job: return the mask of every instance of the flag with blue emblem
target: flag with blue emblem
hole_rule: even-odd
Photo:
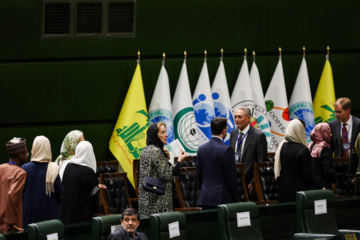
[[[172,111],[170,91],[168,75],[164,65],[164,60],[163,62],[156,85],[148,111],[149,121],[150,125],[151,123],[164,122],[166,125],[166,130],[168,135],[167,140],[167,144],[171,143],[174,139],[175,135],[174,134]]]
[[[254,103],[255,107],[253,116],[255,117],[257,122],[257,126],[264,134],[266,137],[268,147],[269,146],[271,139],[271,131],[269,122],[266,116],[267,113],[265,103],[263,91],[260,78],[259,71],[256,64],[254,59],[251,69],[250,74],[250,79],[254,101]]]
[[[212,95],[215,113],[215,117],[223,117],[228,119],[227,125],[228,129],[227,131],[227,135],[224,140],[225,144],[229,145],[230,137],[231,132],[235,127],[234,119],[232,111],[230,98],[227,81],[225,71],[224,64],[222,58],[221,58],[220,62],[214,81],[212,85]]]
[[[196,155],[199,144],[197,133],[197,129],[193,106],[186,64],[186,61],[184,60],[177,85],[172,104],[173,120],[174,124],[175,138],[178,139],[189,155]]]
[[[303,120],[306,124],[306,137],[307,143],[311,142],[310,135],[315,125],[315,121],[313,109],[312,99],[309,81],[307,66],[306,61],[304,56],[303,58],[297,78],[294,87],[289,103],[289,107],[290,119],[299,119]]]
[[[214,109],[211,90],[207,64],[205,59],[198,81],[193,97],[193,103],[196,122],[197,122],[198,132],[199,145],[203,144],[210,140],[212,136],[211,129],[211,121],[214,117],[215,113],[214,114]]]

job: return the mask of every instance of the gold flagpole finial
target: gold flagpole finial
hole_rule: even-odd
[[[220,51],[221,53],[221,57],[220,58],[222,62],[223,58],[224,51],[222,47]]]
[[[186,62],[187,54],[186,49],[184,52],[184,62]]]
[[[247,58],[247,50],[248,49],[244,48],[244,58]]]
[[[305,59],[305,50],[306,50],[304,45],[303,48],[303,56]]]
[[[204,59],[205,63],[207,59],[207,52],[208,51],[204,50]]]
[[[137,53],[138,57],[137,62],[139,65],[140,61],[140,50],[139,49]]]
[[[329,53],[330,49],[328,45],[327,48],[327,52],[326,59],[329,60]]]
[[[281,59],[282,55],[282,50],[280,46],[279,48],[279,56]]]
[[[163,58],[162,63],[163,66],[165,66],[165,60],[166,56],[164,51],[162,55]]]
[[[253,56],[253,60],[255,63],[255,59],[256,55],[255,51],[252,52]]]

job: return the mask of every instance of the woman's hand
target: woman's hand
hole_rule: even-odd
[[[107,188],[106,185],[102,184],[98,184],[98,188],[101,189],[106,189]]]
[[[179,158],[178,156],[178,161],[181,162],[185,159],[187,155],[186,156],[186,152],[181,149],[180,148]]]

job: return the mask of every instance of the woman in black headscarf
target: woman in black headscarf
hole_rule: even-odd
[[[139,176],[139,210],[140,218],[148,218],[150,214],[156,213],[173,211],[173,203],[172,184],[173,176],[177,174],[181,163],[186,156],[184,151],[181,153],[175,165],[171,165],[168,161],[169,157],[168,151],[163,145],[166,144],[168,135],[166,132],[166,125],[162,122],[154,123],[149,126],[147,133],[147,146],[143,149],[140,157]],[[164,181],[166,185],[164,195],[159,195],[153,192],[144,189],[143,185],[148,177],[151,177],[155,179]]]

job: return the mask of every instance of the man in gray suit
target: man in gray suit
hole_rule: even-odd
[[[351,114],[351,100],[348,98],[338,98],[334,104],[335,112],[337,119],[330,122],[329,123],[331,130],[332,134],[331,143],[331,148],[334,153],[334,157],[349,157],[349,151],[353,148],[357,137],[360,131],[360,119],[352,116]]]
[[[235,151],[235,159],[234,159],[236,163],[245,163],[245,182],[248,188],[250,200],[256,200],[256,196],[254,184],[254,162],[260,162],[267,161],[267,144],[265,135],[261,131],[254,128],[250,125],[251,110],[247,107],[240,107],[235,111],[234,115],[236,127],[230,134],[230,145]]]

